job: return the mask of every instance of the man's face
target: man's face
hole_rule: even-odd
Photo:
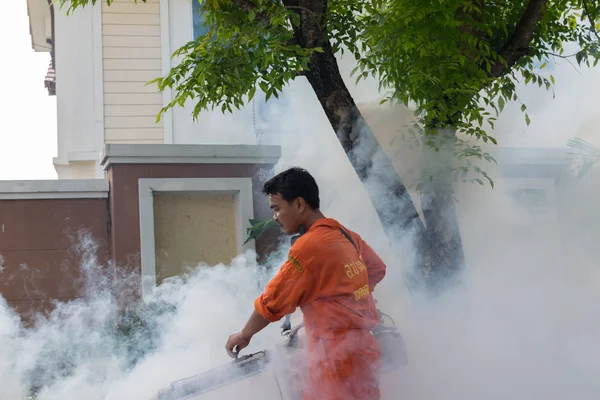
[[[273,219],[278,223],[285,234],[294,234],[298,232],[301,224],[301,214],[303,207],[300,201],[295,200],[291,202],[286,201],[279,194],[272,194],[269,199],[270,207],[274,212]]]

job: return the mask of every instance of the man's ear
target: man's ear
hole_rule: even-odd
[[[306,205],[306,204],[305,200],[301,197],[300,197],[296,199],[296,204],[297,208],[299,211],[303,211],[305,209]]]

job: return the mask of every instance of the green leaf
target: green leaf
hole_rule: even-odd
[[[525,116],[525,120],[528,127],[529,126],[531,122],[529,115],[526,112]]]
[[[259,83],[259,86],[264,93],[265,93],[269,92],[269,88],[268,84],[264,81],[263,81]]]
[[[255,240],[262,236],[266,232],[275,228],[279,226],[272,218],[262,221],[252,220],[254,219],[249,220],[251,227],[247,229],[247,234],[248,236],[244,243],[245,245],[251,240]]]
[[[256,87],[253,86],[249,91],[248,96],[248,100],[250,103],[254,97],[256,91]]]
[[[498,105],[500,112],[502,112],[504,108],[505,104],[505,101],[503,97],[501,96],[500,96],[498,101]]]

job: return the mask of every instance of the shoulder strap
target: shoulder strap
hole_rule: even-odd
[[[359,250],[357,246],[354,241],[348,233],[347,231],[342,228],[340,228],[341,233],[346,237],[355,248],[358,252]]]
[[[305,233],[306,233],[306,230],[304,226],[302,224],[299,229],[299,230],[298,234],[293,236],[291,239],[291,245],[293,245],[296,241],[298,239]]]
[[[340,227],[340,231],[353,246],[357,251],[359,250],[356,244],[349,234],[345,229],[341,228]],[[300,233],[296,235],[291,238],[291,244],[293,245],[296,241],[296,240],[300,238],[304,232],[300,232]]]

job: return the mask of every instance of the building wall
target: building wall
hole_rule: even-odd
[[[104,143],[164,143],[162,120],[156,123],[156,116],[162,107],[162,96],[157,90],[156,85],[145,86],[147,82],[161,75],[161,47],[160,0],[149,0],[137,3],[127,0],[114,0],[110,6],[103,2],[102,9],[102,48],[104,111]]]
[[[178,144],[258,144],[260,132],[269,134],[269,127],[264,118],[270,112],[265,110],[282,100],[272,99],[266,108],[259,92],[255,101],[233,115],[207,111],[201,113],[197,121],[191,117],[193,102],[169,111],[160,122],[155,120],[160,109],[171,100],[173,92],[159,93],[155,85],[145,85],[151,80],[165,74],[180,61],[170,59],[172,52],[194,38],[192,0],[149,0],[145,2],[129,0],[113,0],[111,7],[103,0],[92,6],[80,8],[70,15],[66,15],[67,8],[56,7],[56,41],[55,46],[58,122],[58,153],[54,160],[59,179],[86,178],[103,178],[105,174],[98,161],[105,144],[115,143]],[[278,143],[272,136],[266,143]]]
[[[181,144],[257,144],[254,128],[254,121],[255,105],[249,104],[240,111],[236,111],[232,114],[224,114],[220,111],[203,111],[195,122],[191,116],[195,105],[194,101],[188,101],[183,108],[178,106],[171,111],[172,127],[172,143]],[[194,39],[194,35],[192,7],[192,0],[161,0],[167,7],[162,6],[168,10],[168,19],[164,22],[169,25],[164,31],[168,36],[163,52],[163,56],[167,62],[165,69],[172,68],[179,64],[179,58],[168,61],[169,56],[177,49]]]
[[[109,252],[108,184],[104,181],[81,181],[0,181],[0,295],[26,319],[38,311],[48,311],[53,307],[52,300],[67,301],[82,296],[83,282],[82,265],[97,257],[98,262],[93,262],[94,266],[107,264]],[[88,247],[82,246],[90,237],[95,242]]]
[[[254,214],[257,219],[269,217],[268,203],[260,191],[262,183],[272,170],[271,165],[232,164],[114,164],[108,171],[111,186],[112,244],[113,258],[118,265],[136,270],[140,264],[140,231],[138,180],[144,178],[253,178],[254,196]],[[255,248],[259,254],[266,254],[271,244],[258,241]]]
[[[274,248],[276,235],[246,244],[246,229],[251,219],[263,219],[270,215],[267,201],[260,190],[264,181],[271,176],[281,151],[277,147],[140,145],[111,145],[107,146],[102,163],[107,169],[108,179],[85,179],[34,181],[0,181],[0,294],[24,316],[40,311],[50,311],[54,300],[66,301],[82,297],[85,282],[94,285],[94,276],[85,272],[100,273],[112,283],[120,301],[132,301],[137,298],[142,283],[139,278],[142,229],[148,226],[140,223],[140,178],[169,178],[166,183],[176,185],[150,196],[154,203],[149,220],[155,225],[149,237],[156,241],[154,259],[167,264],[167,268],[160,271],[159,279],[181,273],[188,265],[193,267],[202,261],[211,264],[219,262],[227,263],[244,249],[255,249],[261,258]],[[195,180],[193,187],[182,189],[182,180],[177,178],[210,178],[206,180]],[[223,188],[222,182],[240,189]],[[223,180],[218,178],[246,178]]]
[[[93,7],[86,7],[71,15],[66,16],[66,7],[61,10],[56,6],[55,20],[56,84],[57,110],[58,156],[55,160],[55,164],[68,164],[70,153],[99,152],[102,148],[102,140],[97,137],[96,124],[96,118],[97,106],[94,101],[95,85],[94,40]]]

